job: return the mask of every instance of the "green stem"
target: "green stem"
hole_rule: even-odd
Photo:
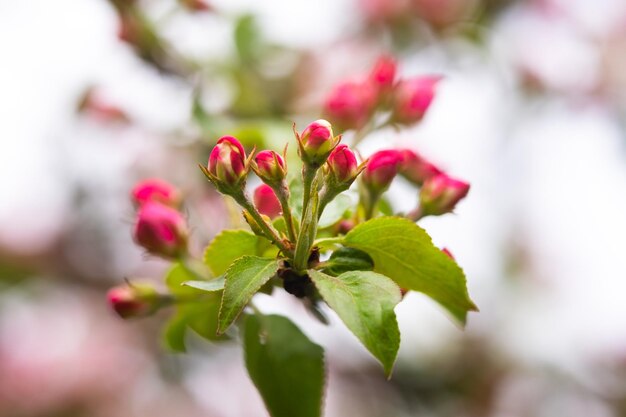
[[[378,201],[380,198],[381,194],[374,194],[370,191],[365,189],[364,188],[362,183],[360,189],[361,187],[359,202],[359,206],[363,208],[364,220],[366,221],[370,219],[374,216],[375,210],[377,206]]]
[[[299,272],[303,272],[307,270],[312,245],[317,233],[317,214],[319,202],[318,187],[316,177],[318,168],[305,164],[302,171],[303,177],[303,187],[304,191],[303,198],[303,208],[298,239],[296,245],[294,260],[294,268]]]
[[[289,206],[289,189],[284,181],[279,185],[274,190],[281,205],[283,216],[285,220],[288,235],[291,241],[295,243],[297,239],[297,234],[291,210]]]
[[[310,201],[312,190],[312,186],[316,175],[319,168],[313,167],[305,163],[302,170],[303,184],[303,209],[302,213],[301,224],[305,217],[305,213]],[[300,229],[302,231],[302,223]]]
[[[265,221],[256,208],[242,190],[238,195],[233,195],[233,197],[241,207],[248,211],[248,212],[257,223],[268,239],[274,244],[288,257],[293,257],[293,252],[282,240],[274,229]]]

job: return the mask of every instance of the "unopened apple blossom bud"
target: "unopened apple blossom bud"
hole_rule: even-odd
[[[377,89],[369,82],[354,82],[350,81],[341,83],[335,86],[325,100],[324,105],[323,114],[327,118],[338,128],[340,132],[352,129],[359,129],[365,126],[371,116],[375,106],[377,98]]]
[[[144,316],[154,312],[162,305],[161,297],[152,286],[145,284],[133,284],[129,285],[124,285],[112,288],[107,292],[107,300],[112,309],[122,318],[130,318]]]
[[[175,258],[183,254],[186,250],[188,234],[188,230],[185,220],[180,212],[172,208],[156,202],[148,201],[140,207],[137,216],[137,220],[134,229],[134,238],[137,243],[146,249],[149,253],[167,258]]]
[[[175,207],[180,203],[180,193],[174,186],[160,179],[153,178],[140,181],[140,182],[135,185],[131,192],[132,199],[137,206],[140,206],[150,201],[159,202],[163,204]]]
[[[416,185],[420,186],[428,179],[442,173],[442,171],[434,165],[415,152],[407,149],[400,151],[403,159],[398,172],[405,178]]]
[[[329,170],[329,174],[332,178],[333,182],[337,184],[351,184],[360,172],[356,158],[354,154],[346,144],[339,144],[331,153],[328,158],[327,163]]]
[[[439,215],[452,212],[458,202],[468,194],[470,186],[468,183],[454,179],[445,174],[440,174],[425,181],[423,186],[420,191],[420,209],[423,215]]]
[[[279,201],[273,189],[268,184],[262,184],[254,190],[253,198],[255,206],[260,213],[267,216],[272,219],[273,219],[281,215],[282,209]]]
[[[397,64],[394,58],[390,56],[384,55],[378,59],[369,75],[369,81],[377,90],[379,95],[389,92],[395,84],[397,68]]]
[[[287,173],[285,163],[282,157],[274,151],[265,150],[258,153],[255,158],[255,164],[256,162],[255,170],[256,174],[265,182],[271,184],[275,184],[279,183],[285,179]]]
[[[402,157],[399,151],[395,150],[384,150],[374,153],[369,159],[361,177],[364,184],[371,193],[378,194],[384,192],[389,186],[396,175],[399,167],[402,161]]]
[[[394,89],[392,116],[393,121],[398,123],[411,124],[421,120],[430,106],[435,95],[435,89],[437,84],[441,78],[440,76],[422,76],[401,81]]]
[[[303,130],[301,134],[297,136],[299,146],[300,156],[305,163],[320,166],[325,162],[333,148],[335,147],[340,139],[340,137],[334,137],[331,124],[325,120],[321,119],[311,123]]]
[[[207,170],[216,186],[234,189],[242,188],[248,172],[248,165],[244,148],[240,142],[235,138],[231,136],[224,136],[218,140],[210,155]]]

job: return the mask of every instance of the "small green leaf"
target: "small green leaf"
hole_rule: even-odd
[[[204,291],[213,292],[220,291],[224,289],[225,281],[225,276],[221,276],[211,281],[203,281],[197,280],[187,281],[183,283],[183,285]]]
[[[244,256],[233,263],[226,273],[224,293],[223,292],[222,303],[219,314],[219,320],[218,333],[224,333],[240,314],[256,292],[277,273],[279,265],[279,260],[249,256]]]
[[[186,352],[185,339],[186,332],[189,327],[206,340],[215,341],[229,339],[225,336],[217,334],[218,316],[221,298],[221,293],[217,291],[209,293],[182,284],[193,280],[194,276],[181,264],[177,263],[168,271],[165,282],[172,295],[187,298],[197,296],[198,300],[177,303],[175,313],[165,326],[163,333],[163,342],[168,349],[177,352]]]
[[[349,195],[344,194],[340,194],[327,205],[322,215],[319,220],[319,228],[325,228],[333,225],[342,219],[347,210],[348,210],[354,206],[352,199]]]
[[[377,273],[366,271],[350,271],[335,277],[310,269],[309,275],[323,298],[338,315],[349,329],[382,364],[386,374],[390,376],[397,354],[400,342],[400,335],[394,308],[401,300],[400,288],[390,279]]]
[[[246,316],[244,331],[244,349],[246,366],[251,379],[261,395],[269,412],[272,417],[321,417],[324,380],[324,362],[323,349],[318,345],[310,341],[304,333],[287,318],[275,315]]]
[[[171,351],[181,353],[186,353],[186,348],[185,337],[187,326],[187,321],[185,315],[177,313],[168,320],[163,330],[163,342],[166,348]]]
[[[410,220],[396,217],[382,217],[370,220],[351,230],[344,238],[344,245],[366,251],[374,261],[374,270],[394,280],[400,287],[422,292],[441,304],[461,323],[465,324],[468,311],[478,311],[468,294],[465,276],[461,268],[438,248],[434,246],[429,235],[425,231]]]
[[[346,247],[341,247],[333,252],[327,262],[327,265],[324,269],[325,272],[336,276],[345,272],[358,270],[367,271],[372,270],[374,266],[374,263],[371,257],[365,252],[358,249]]]
[[[225,230],[216,236],[207,247],[204,254],[204,261],[216,276],[223,275],[231,264],[237,259],[245,255],[260,255],[259,251],[261,246],[259,237],[248,231],[244,230]]]

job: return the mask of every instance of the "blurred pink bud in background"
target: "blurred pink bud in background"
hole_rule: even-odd
[[[379,151],[373,154],[369,159],[362,175],[363,182],[369,190],[377,194],[386,190],[389,186],[396,175],[399,167],[402,162],[402,156],[399,151],[391,149]]]
[[[159,202],[163,204],[175,207],[180,203],[180,193],[174,186],[165,181],[155,178],[141,181],[135,185],[131,192],[132,198],[136,205],[140,206],[149,201]]]
[[[359,0],[359,6],[366,19],[372,22],[389,22],[407,15],[407,12],[410,11],[410,0]]]
[[[153,287],[146,284],[132,284],[115,287],[110,289],[107,294],[107,299],[109,304],[112,308],[120,317],[125,318],[140,317],[154,312],[158,307],[160,302],[159,297],[156,291]]]
[[[376,62],[369,75],[369,79],[380,94],[388,93],[392,88],[396,80],[397,68],[397,62],[393,57],[386,55],[382,55]]]
[[[438,215],[448,213],[454,210],[456,204],[468,194],[470,187],[468,183],[452,178],[447,175],[442,173],[425,181],[423,186],[420,191],[420,204],[423,215]]]
[[[399,123],[408,124],[414,123],[421,120],[430,106],[435,95],[435,90],[437,83],[441,80],[441,76],[422,76],[400,81],[394,90],[393,103],[393,120]]]
[[[350,81],[341,83],[335,86],[326,98],[323,111],[325,116],[341,131],[352,129],[358,129],[364,126],[369,119],[376,103],[377,92],[373,85],[369,82],[356,82]]]
[[[185,252],[188,235],[188,231],[186,223],[181,213],[172,208],[156,202],[147,202],[139,208],[134,231],[134,238],[137,243],[143,247],[150,253],[168,258],[174,258],[181,255]]]
[[[441,170],[414,151],[408,149],[400,150],[403,159],[398,172],[409,181],[419,186],[423,184],[425,180],[442,173]]]
[[[203,0],[179,0],[179,2],[182,6],[191,11],[201,12],[204,11],[211,11],[214,9],[210,4]]]
[[[89,89],[84,95],[78,106],[78,111],[99,120],[99,121],[111,123],[111,122],[126,123],[130,121],[130,119],[126,113],[120,108],[109,102],[98,94],[94,89]]]

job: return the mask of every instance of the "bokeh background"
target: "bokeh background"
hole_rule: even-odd
[[[129,277],[158,280],[168,264],[144,255],[131,239],[133,209],[127,195],[136,180],[148,177],[163,177],[183,189],[197,252],[215,233],[237,221],[232,207],[208,187],[198,169],[217,137],[229,132],[249,144],[278,147],[289,138],[292,120],[302,126],[319,116],[321,102],[334,82],[363,74],[382,52],[396,55],[403,75],[440,74],[445,77],[427,117],[417,127],[399,132],[386,128],[367,139],[361,148],[364,155],[392,145],[413,148],[472,184],[472,191],[452,215],[421,221],[438,245],[448,247],[466,271],[470,293],[482,311],[471,315],[466,331],[459,330],[432,301],[411,293],[397,309],[403,340],[393,380],[387,382],[377,364],[335,317],[330,328],[314,323],[289,296],[258,296],[261,310],[288,313],[312,339],[327,347],[328,387],[325,406],[328,417],[488,416],[507,417],[626,417],[626,2],[619,0],[343,0],[294,1],[212,0],[208,11],[192,1],[156,0],[24,0],[0,2],[0,417],[266,416],[261,400],[246,375],[238,346],[212,344],[191,335],[189,355],[170,355],[159,341],[160,328],[168,313],[137,321],[122,321],[106,307],[105,290]],[[400,211],[414,206],[415,196],[400,182],[391,188],[392,204]],[[121,13],[131,3],[134,13]]]

